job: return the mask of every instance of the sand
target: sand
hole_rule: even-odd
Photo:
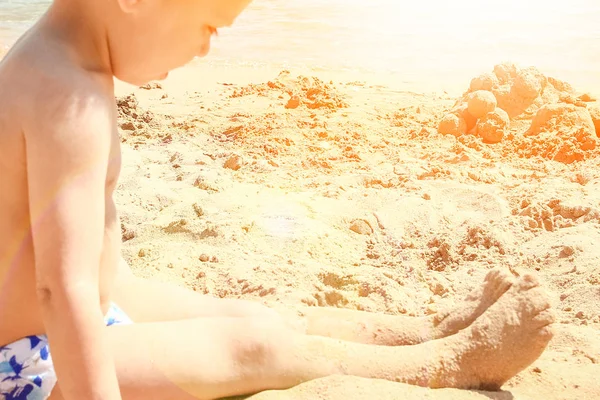
[[[335,307],[417,316],[430,314],[464,296],[491,268],[506,267],[517,273],[534,272],[550,293],[558,318],[555,337],[539,360],[503,386],[503,392],[489,393],[445,389],[433,390],[353,377],[329,377],[288,390],[256,394],[251,399],[600,399],[600,249],[600,135],[598,118],[600,113],[595,97],[533,68],[501,64],[466,85],[464,95],[413,93],[384,86],[301,71],[258,71],[193,66],[178,71],[165,81],[140,88],[118,85],[124,167],[116,198],[121,212],[125,256],[138,276],[172,282],[212,296],[249,299],[269,305]],[[454,129],[439,129],[442,121],[454,123]]]

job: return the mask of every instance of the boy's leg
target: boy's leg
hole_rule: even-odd
[[[394,346],[411,345],[452,335],[469,326],[505,293],[512,285],[514,277],[509,273],[496,269],[487,274],[483,283],[469,293],[466,297],[449,308],[425,317],[418,317],[398,316],[345,309],[340,309],[328,307],[305,307],[300,309],[297,314],[306,327],[307,333],[367,344]],[[285,316],[291,314],[282,312]]]
[[[513,285],[511,289],[468,328],[453,336],[412,346],[389,347],[358,344],[317,336],[306,335],[290,330],[273,318],[210,318],[110,327],[109,332],[124,400],[211,399],[272,389],[289,388],[302,382],[335,374],[343,374],[397,381],[435,388],[446,387],[496,389],[539,357],[551,337],[549,326],[553,321],[547,298],[531,277],[525,277]],[[58,389],[50,400],[61,399]]]
[[[297,312],[281,308],[277,312],[256,302],[232,299],[220,299],[202,295],[178,286],[137,278],[128,270],[124,270],[120,278],[114,300],[136,321],[144,322],[165,321],[203,317],[282,317],[301,332],[367,344],[388,345],[405,345],[414,344],[451,335],[468,326],[501,296],[512,285],[513,279],[512,274],[498,270],[493,270],[488,273],[483,284],[473,290],[465,299],[450,310],[441,311],[426,317],[407,317],[332,308],[314,307],[303,307]],[[124,263],[122,268],[128,268]]]

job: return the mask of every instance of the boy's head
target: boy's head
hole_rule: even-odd
[[[102,20],[107,36],[112,70],[116,77],[129,83],[140,84],[152,80],[164,78],[170,70],[182,66],[197,56],[204,56],[209,52],[211,36],[220,28],[231,25],[240,13],[247,7],[252,0],[96,0],[93,2],[99,7],[95,10],[103,14]]]

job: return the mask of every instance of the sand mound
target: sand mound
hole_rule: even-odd
[[[282,92],[290,96],[284,108],[293,109],[303,106],[309,109],[328,109],[333,110],[348,107],[342,95],[336,90],[332,82],[328,84],[316,77],[299,76],[293,79],[288,71],[283,70],[277,78],[266,83],[254,84],[250,84],[241,88],[236,88],[230,96],[230,98],[234,98],[252,95],[265,96],[269,96],[273,93],[282,97]]]
[[[516,140],[518,144],[516,148],[519,154],[526,157],[537,156],[565,163],[570,163],[583,160],[589,156],[592,150],[596,150],[600,144],[600,140],[596,134],[594,124],[587,109],[569,104],[549,104],[539,109],[529,130],[525,132],[525,136]]]
[[[600,108],[592,97],[586,94],[578,95],[568,83],[544,75],[534,67],[520,68],[513,64],[501,64],[494,67],[493,73],[487,73],[472,79],[469,89],[441,119],[438,125],[438,133],[459,136],[470,134],[478,138],[485,144],[503,143],[502,153],[506,155],[517,154],[523,157],[539,157],[565,163],[580,161],[595,155],[600,144]],[[462,143],[473,148],[482,148],[471,139],[461,139]]]
[[[134,94],[118,98],[117,99],[117,105],[119,120],[119,125],[123,130],[134,131],[138,129],[144,129],[154,120],[154,116],[151,112],[142,110]]]
[[[491,92],[484,90],[479,90],[474,92],[473,92],[468,101],[468,111],[473,117],[478,118],[482,118],[487,114],[494,111],[497,105],[497,100]]]
[[[530,129],[527,133],[529,135],[536,135],[546,131],[559,130],[569,130],[575,128],[581,128],[594,135],[595,131],[594,123],[589,112],[586,108],[578,107],[568,104],[548,104],[540,108],[532,122]]]
[[[510,125],[510,119],[507,113],[500,108],[499,108],[487,113],[483,117],[478,120],[476,127],[476,134],[481,137],[484,143],[499,143],[503,138],[505,133]]]
[[[120,97],[116,99],[118,115],[118,125],[120,129],[121,138],[122,142],[132,141],[135,144],[140,144],[145,142],[139,141],[140,137],[147,139],[154,138],[158,138],[166,141],[170,140],[170,134],[162,132],[159,128],[164,117],[157,118],[152,112],[145,110],[141,108],[135,95],[131,94],[126,96]]]
[[[449,134],[457,136],[464,135],[467,131],[467,123],[463,117],[459,115],[451,114],[446,114],[440,122],[438,129],[440,133],[445,134]]]

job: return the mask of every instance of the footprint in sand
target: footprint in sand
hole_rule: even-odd
[[[258,214],[255,220],[255,226],[259,228],[268,236],[285,240],[292,240],[310,237],[317,237],[331,230],[327,225],[311,216],[310,210],[299,201],[289,196],[275,196],[268,199],[262,199]]]
[[[510,215],[510,209],[505,201],[496,195],[482,191],[472,186],[452,184],[437,181],[431,183],[430,187],[425,187],[424,191],[428,194],[427,199],[413,195],[400,197],[385,202],[386,206],[377,210],[376,214],[380,225],[385,229],[387,233],[399,239],[403,237],[414,228],[423,231],[435,232],[449,225],[459,226],[466,221],[473,223],[487,224],[491,220],[498,220]]]
[[[432,194],[432,200],[436,201],[441,207],[441,213],[447,217],[462,218],[480,222],[487,222],[490,220],[496,220],[510,215],[510,209],[505,201],[496,195],[480,190],[472,186],[466,185],[458,185],[454,184],[448,185],[437,182]]]
[[[520,250],[525,258],[542,258],[546,260],[546,263],[555,266],[563,264],[566,267],[572,267],[573,262],[572,259],[576,256],[578,265],[592,265],[596,264],[598,258],[596,249],[600,239],[600,230],[593,225],[589,224],[583,224],[572,227],[564,228],[551,232],[544,232],[533,239],[522,244]]]

